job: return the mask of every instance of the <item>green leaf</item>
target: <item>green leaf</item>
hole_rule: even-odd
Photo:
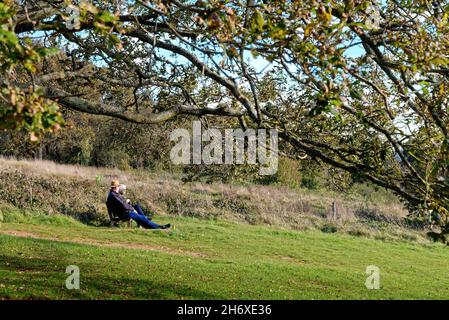
[[[363,96],[361,92],[354,88],[351,88],[350,91],[350,96],[354,99],[358,100],[362,100],[363,98]]]
[[[110,13],[111,12],[103,11],[99,17],[100,20],[106,23],[110,23],[116,21],[117,17]]]
[[[37,48],[36,50],[39,55],[43,57],[48,56],[59,53],[60,50],[57,48]]]
[[[13,32],[3,30],[0,32],[0,36],[6,38],[7,42],[12,46],[14,46],[18,44],[18,39],[15,33]]]
[[[257,11],[256,9],[254,18],[256,23],[256,24],[260,31],[261,30],[262,30],[265,23],[265,20],[263,15],[258,9]]]

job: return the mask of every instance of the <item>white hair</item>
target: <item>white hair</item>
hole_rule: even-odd
[[[118,191],[121,195],[122,194],[126,191],[126,188],[127,190],[126,185],[122,184],[120,184],[118,188],[119,188]]]

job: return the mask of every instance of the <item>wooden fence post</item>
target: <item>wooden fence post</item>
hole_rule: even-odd
[[[332,206],[332,218],[333,220],[337,220],[337,216],[338,212],[337,205],[336,201],[333,201]]]

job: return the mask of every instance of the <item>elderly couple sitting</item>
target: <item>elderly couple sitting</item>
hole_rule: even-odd
[[[147,217],[145,215],[141,207],[136,203],[133,207],[130,203],[130,200],[124,198],[124,194],[126,189],[126,185],[121,185],[118,180],[112,181],[110,191],[108,195],[106,203],[109,211],[118,216],[120,220],[127,220],[131,219],[135,221],[138,225],[144,228],[151,229],[166,229],[170,228],[170,224],[162,225],[157,224],[152,221]]]

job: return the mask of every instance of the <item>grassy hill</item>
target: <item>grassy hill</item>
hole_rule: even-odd
[[[387,195],[372,191],[367,197],[360,193],[341,195],[317,191],[293,190],[278,186],[235,185],[183,183],[175,178],[136,171],[124,172],[116,170],[57,165],[47,162],[0,160],[0,299],[76,298],[85,299],[114,299],[118,298],[161,299],[388,299],[448,298],[449,294],[446,275],[449,252],[446,246],[432,243],[425,238],[423,226],[408,219],[397,200]],[[165,231],[107,227],[104,200],[109,181],[117,177],[129,185],[131,198],[156,211],[155,222],[176,224],[175,230]],[[81,274],[81,290],[65,289],[66,269],[69,265],[79,266]],[[366,269],[370,264],[380,268],[380,290],[369,290],[365,287]],[[339,214],[336,220],[328,218],[332,201],[338,202]]]
[[[86,226],[70,218],[35,216],[23,223],[15,212],[0,228],[0,297],[4,299],[19,298],[23,299],[52,298],[110,299],[123,298],[152,299],[388,299],[448,298],[449,294],[446,278],[449,250],[443,245],[427,245],[394,241],[384,241],[346,235],[330,234],[314,231],[300,232],[265,226],[257,226],[221,221],[209,221],[192,218],[159,218],[163,222],[174,222],[177,228],[172,231],[151,231],[139,229],[114,229],[103,227]],[[77,265],[80,269],[81,281],[80,290],[67,290],[64,285],[66,277],[65,270],[68,265]],[[365,286],[366,275],[365,271],[368,264],[380,267],[380,290],[368,290]]]

